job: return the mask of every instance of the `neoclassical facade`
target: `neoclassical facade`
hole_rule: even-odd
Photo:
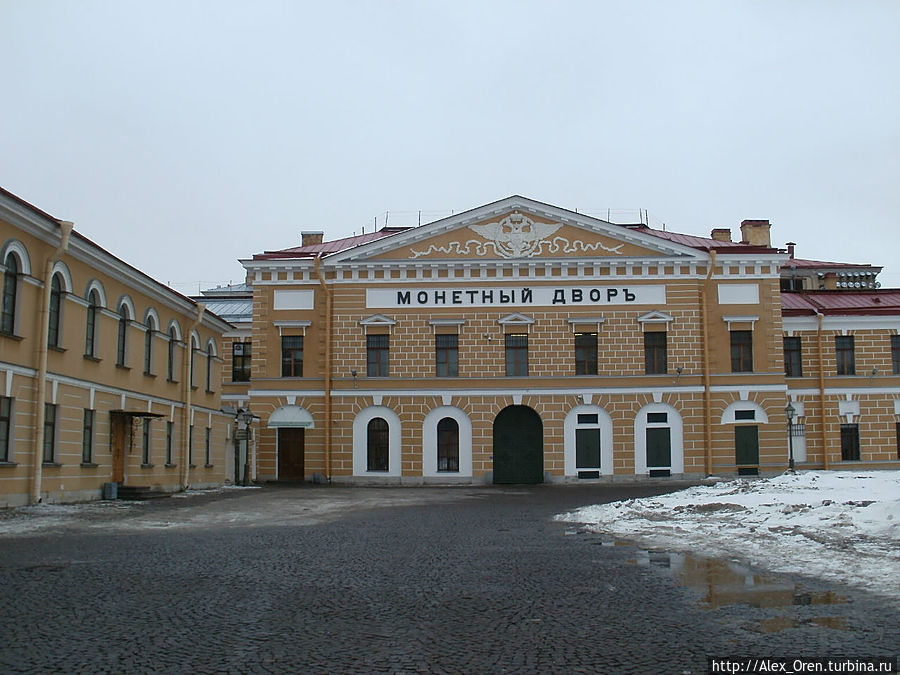
[[[259,479],[379,483],[522,483],[770,473],[786,469],[793,448],[799,467],[897,466],[900,377],[897,348],[898,306],[864,327],[860,321],[814,320],[809,308],[783,305],[783,277],[793,253],[771,246],[769,221],[743,221],[739,242],[717,230],[708,238],[615,224],[517,196],[414,228],[394,228],[329,242],[319,233],[304,233],[300,246],[261,253],[242,261],[252,293],[252,317],[228,347],[223,400],[259,416],[253,441],[255,470]],[[836,373],[833,338],[839,333],[858,334],[857,374]],[[802,338],[803,376],[786,373],[786,355],[794,359],[792,337]],[[857,427],[858,455],[845,453],[851,410]],[[881,296],[888,307],[887,291],[857,291]],[[793,401],[790,425],[785,408]]]
[[[193,301],[146,276],[72,229],[72,224],[53,217],[0,188],[0,280],[2,284],[2,313],[0,317],[0,506],[99,499],[110,485],[165,491],[224,483],[234,465],[226,465],[226,451],[231,448],[233,418],[220,410],[223,335],[231,326]]]

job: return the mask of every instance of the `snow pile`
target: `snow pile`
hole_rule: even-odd
[[[855,472],[831,472],[811,471],[762,479],[741,479],[708,486],[700,486],[665,495],[587,507],[556,517],[560,520],[585,523],[591,531],[607,533],[655,547],[693,552],[714,557],[725,557],[774,571],[814,576],[859,586],[900,599],[900,475],[899,471]]]

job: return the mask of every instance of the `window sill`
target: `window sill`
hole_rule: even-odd
[[[210,468],[214,468],[214,465],[212,464],[206,464],[205,463],[204,468],[208,469]]]
[[[67,350],[64,348],[60,347],[56,345],[48,345],[48,350],[50,351],[54,351],[60,353],[65,353]]]
[[[197,468],[197,465],[193,464],[189,464],[188,467],[191,469]]]
[[[97,468],[99,465],[95,463],[91,462],[82,462],[80,465],[81,468]]]
[[[92,362],[99,363],[103,360],[102,359],[90,354],[84,354],[83,356],[84,360],[90,361]]]
[[[12,333],[0,332],[0,337],[8,339],[15,341],[21,341],[25,339],[20,336],[16,335]]]
[[[206,388],[205,393],[208,395],[213,395],[215,392],[211,390],[207,389]]]
[[[234,379],[229,382],[225,383],[228,384],[246,384],[250,383],[251,380],[249,378],[245,380],[234,380]]]
[[[43,461],[42,466],[46,468],[58,468],[62,467],[62,464],[57,462],[53,462]]]
[[[146,469],[152,469],[155,465],[151,463],[142,463],[139,468]]]
[[[148,371],[144,371],[143,375],[146,377],[152,378],[156,378],[156,375],[153,373]]]
[[[8,461],[0,461],[0,468],[5,467],[13,467],[18,466],[18,462]]]
[[[173,468],[177,467],[177,464],[171,463],[167,463],[163,466],[166,468]]]
[[[175,380],[168,378],[165,380],[169,383],[178,384],[178,380]]]
[[[199,388],[195,385],[191,385],[191,391],[197,391],[198,389]]]
[[[123,364],[117,363],[115,367],[120,370],[129,371],[131,370],[131,368]]]

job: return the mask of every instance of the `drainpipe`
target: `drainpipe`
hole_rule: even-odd
[[[193,349],[190,338],[191,334],[201,322],[206,306],[202,303],[197,303],[197,312],[196,317],[187,330],[185,335],[187,348],[187,352],[183,369],[184,377],[183,399],[184,411],[182,430],[182,462],[183,466],[182,477],[182,489],[186,490],[189,486],[190,470],[190,448],[192,441],[190,432],[192,412],[192,375]]]
[[[710,347],[710,341],[708,319],[708,300],[712,277],[717,261],[717,254],[716,250],[711,250],[709,268],[704,284],[700,289],[701,301],[701,318],[703,326],[703,374],[704,396],[704,427],[705,449],[705,469],[707,476],[711,476],[713,472],[712,443],[711,392],[710,361],[709,355]]]
[[[45,265],[40,316],[40,330],[37,342],[37,368],[36,415],[34,440],[32,485],[30,499],[30,504],[39,504],[41,499],[44,432],[49,329],[49,310],[51,295],[51,277],[54,265],[64,255],[68,248],[70,236],[73,229],[73,223],[68,221],[59,221],[62,239],[52,255],[47,258]]]
[[[328,286],[321,269],[322,253],[315,258],[315,270],[321,284],[326,301],[325,340],[324,379],[325,411],[325,477],[327,482],[331,482],[332,429],[332,342],[333,320],[333,302],[332,291]]]
[[[830,469],[827,440],[826,423],[826,403],[823,346],[824,335],[823,328],[824,315],[817,310],[816,313],[818,321],[817,326],[817,355],[819,367],[818,379],[820,403],[820,419],[823,456],[823,466],[826,471]]]

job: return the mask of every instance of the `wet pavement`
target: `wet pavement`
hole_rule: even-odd
[[[900,644],[900,620],[895,601],[810,579],[771,575],[733,561],[713,561],[682,553],[648,550],[551,519],[578,506],[657,494],[667,487],[609,485],[460,488],[347,488],[304,486],[225,491],[134,505],[115,502],[0,513],[1,672],[54,673],[706,673],[708,656],[895,656]]]

